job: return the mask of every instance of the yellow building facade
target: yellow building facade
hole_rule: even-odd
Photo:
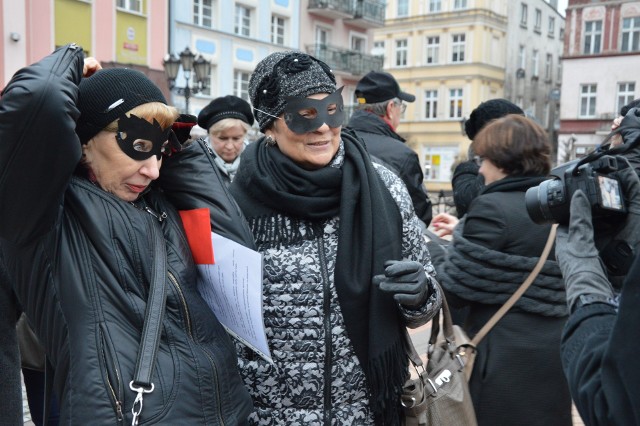
[[[466,158],[470,140],[463,134],[464,120],[478,104],[487,99],[504,96],[507,31],[507,2],[490,0],[388,0],[387,5],[385,27],[375,30],[375,53],[385,55],[384,68],[397,79],[402,89],[416,96],[416,101],[408,105],[397,132],[407,139],[407,144],[418,153],[425,175],[425,186],[429,192],[447,191],[451,189],[452,170],[456,163]]]

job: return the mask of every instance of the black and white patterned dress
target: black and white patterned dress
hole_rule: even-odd
[[[306,239],[295,245],[272,248],[257,247],[263,255],[264,267],[263,294],[264,319],[269,346],[273,357],[274,366],[257,356],[240,343],[236,343],[239,356],[239,370],[252,396],[256,410],[249,419],[253,425],[325,425],[325,415],[330,416],[332,425],[373,425],[373,415],[370,409],[365,375],[356,356],[350,339],[347,334],[334,282],[334,274],[338,241],[339,218],[335,217],[322,223],[323,233],[321,237]],[[421,229],[406,188],[399,178],[383,166],[375,165],[375,169],[389,189],[400,210],[403,221],[403,255],[405,259],[420,261],[431,276],[435,274]],[[439,306],[439,293],[432,289],[432,296],[420,311],[402,311],[409,326],[418,326],[430,319]],[[326,365],[330,365],[330,404],[325,404],[324,398]],[[341,167],[343,160],[343,145],[330,166]],[[286,217],[277,217],[289,228],[295,222]],[[329,298],[325,306],[325,293]]]

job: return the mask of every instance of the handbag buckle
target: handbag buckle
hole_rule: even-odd
[[[137,426],[139,422],[139,418],[142,411],[143,405],[143,393],[152,393],[154,390],[154,385],[152,382],[150,387],[146,388],[142,386],[134,386],[134,381],[132,380],[129,385],[130,389],[135,392],[137,392],[137,395],[134,401],[132,408],[133,419],[132,420],[132,426]]]
[[[412,397],[407,398],[403,396],[401,399],[401,405],[405,408],[412,408],[416,406],[416,401],[415,397],[411,396]],[[405,402],[407,399],[409,402],[410,403]]]

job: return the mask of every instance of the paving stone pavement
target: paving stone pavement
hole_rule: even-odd
[[[426,352],[428,343],[428,339],[430,334],[430,323],[416,329],[409,329],[409,334],[415,347],[417,351],[421,356],[422,360],[426,362]],[[584,426],[583,422],[574,406],[572,410],[573,418],[573,426]]]

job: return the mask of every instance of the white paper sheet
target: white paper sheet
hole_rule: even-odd
[[[215,265],[198,265],[199,274],[198,283],[198,290],[218,319],[229,332],[269,362],[273,362],[270,353],[265,332],[262,311],[262,255],[231,240],[212,232],[212,242],[214,249]]]

